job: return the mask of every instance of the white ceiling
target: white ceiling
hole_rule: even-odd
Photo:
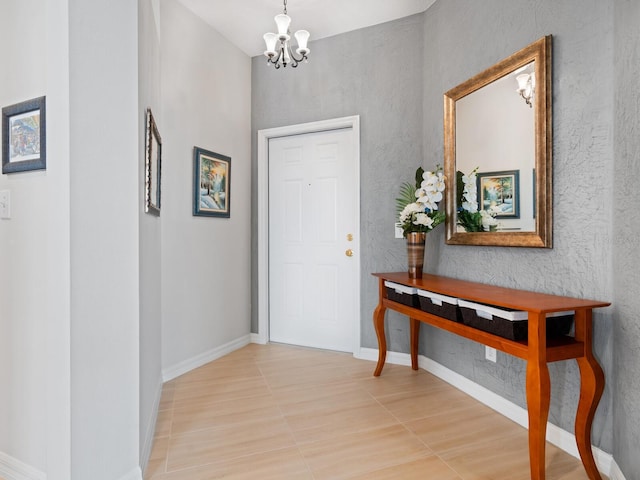
[[[287,11],[292,20],[290,28],[292,32],[301,29],[311,32],[310,41],[382,23],[424,11],[436,0],[287,0]],[[274,16],[283,12],[283,0],[180,0],[180,2],[212,26],[222,35],[250,56],[261,55],[265,48],[262,36],[265,32],[276,32]]]

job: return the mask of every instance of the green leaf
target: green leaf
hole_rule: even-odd
[[[420,188],[423,180],[424,169],[422,167],[418,167],[416,171],[415,178],[416,185],[415,189],[416,189]]]
[[[416,199],[415,194],[416,189],[408,182],[406,182],[401,185],[400,192],[400,196],[396,200],[396,207],[398,216],[406,206],[411,203],[414,203]]]
[[[457,171],[456,174],[456,183],[457,203],[456,208],[460,208],[463,202],[464,186],[463,179],[462,181],[463,174],[461,171]]]

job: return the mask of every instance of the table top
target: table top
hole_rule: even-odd
[[[422,278],[410,279],[407,272],[392,272],[390,273],[374,273],[373,275],[382,279],[400,284],[449,296],[512,309],[540,313],[545,313],[583,309],[589,309],[610,306],[610,302],[582,299],[514,289],[461,280],[448,277],[429,274],[423,274]]]

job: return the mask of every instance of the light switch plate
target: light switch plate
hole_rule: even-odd
[[[403,231],[399,222],[395,223],[395,237],[396,239],[400,239],[403,238]]]
[[[11,218],[10,211],[10,190],[4,190],[0,192],[0,219],[7,219]]]

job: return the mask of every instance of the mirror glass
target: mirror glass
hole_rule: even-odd
[[[447,244],[551,247],[551,144],[550,37],[544,37],[487,70],[445,93],[445,169],[449,185],[447,191]],[[460,181],[463,174],[467,183]]]

